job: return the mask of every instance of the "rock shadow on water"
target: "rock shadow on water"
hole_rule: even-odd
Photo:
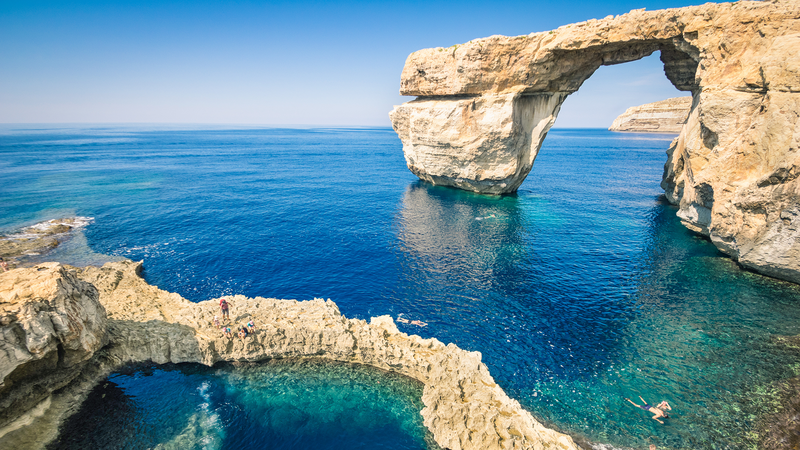
[[[46,446],[46,450],[69,449],[114,448],[126,448],[131,430],[141,430],[141,412],[132,399],[121,386],[107,378],[90,391],[86,399],[81,406],[79,412],[69,417],[60,427],[61,431],[57,439]]]
[[[176,364],[132,366],[110,376],[93,389],[79,411],[62,426],[60,437],[47,449],[124,448],[151,448],[164,449],[194,448],[215,449],[221,448],[320,449],[384,448],[403,449],[440,449],[422,423],[421,383],[401,375],[362,365],[311,359],[277,359],[251,363],[219,363],[212,367],[195,364]]]

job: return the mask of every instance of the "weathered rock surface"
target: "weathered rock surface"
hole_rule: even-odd
[[[23,266],[27,257],[46,253],[59,245],[72,231],[81,229],[93,220],[92,218],[82,217],[69,217],[50,220],[26,227],[14,234],[0,236],[0,255],[5,261],[9,269]]]
[[[427,182],[491,194],[513,193],[526,177],[565,97],[576,90],[598,67],[636,60],[660,50],[666,76],[680,90],[693,92],[688,120],[669,150],[662,181],[668,200],[680,207],[678,214],[687,227],[708,237],[722,250],[749,268],[774,277],[800,283],[800,58],[800,1],[777,1],[769,2],[743,1],[655,11],[636,10],[627,14],[565,26],[552,31],[514,37],[494,36],[447,48],[424,49],[409,55],[402,73],[401,94],[419,97],[394,109],[389,115],[401,140],[409,169]]]
[[[685,123],[692,103],[692,98],[686,96],[668,99],[629,108],[622,114],[615,119],[609,129],[610,131],[625,132],[637,132],[670,133],[678,134]]]
[[[89,369],[73,384],[42,401],[20,417],[0,423],[0,448],[39,447],[55,437],[55,426],[66,417],[94,383],[123,364],[150,361],[161,363],[195,362],[209,365],[219,361],[257,361],[269,358],[311,357],[370,365],[403,374],[424,383],[422,416],[438,444],[448,449],[577,449],[571,438],[544,427],[496,384],[482,362],[480,353],[464,351],[453,345],[401,333],[389,316],[373,318],[370,322],[342,317],[334,302],[317,299],[303,302],[238,296],[228,297],[233,324],[242,324],[253,319],[259,330],[246,339],[226,338],[212,323],[218,311],[218,299],[195,303],[149,285],[138,276],[142,264],[127,261],[107,264],[100,268],[75,269],[73,273],[56,264],[52,264],[0,274],[0,284],[13,277],[15,286],[34,286],[39,279],[46,279],[70,292],[98,292],[105,310],[96,309],[98,319],[106,313],[109,345],[96,352]]]
[[[59,265],[53,263],[38,270],[13,270],[0,275],[0,378],[0,427],[5,425],[21,411],[29,410],[48,397],[50,392],[62,388],[78,376],[85,362],[107,343],[107,327],[105,310],[100,303],[97,290],[90,284],[82,281]]]

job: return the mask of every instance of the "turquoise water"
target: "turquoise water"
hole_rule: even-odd
[[[77,244],[55,257],[71,263],[101,262],[105,255],[144,260],[147,281],[196,301],[228,294],[305,299],[320,297],[333,299],[346,316],[364,318],[384,314],[426,321],[426,328],[400,324],[400,329],[479,351],[498,383],[545,423],[588,440],[617,447],[704,448],[754,448],[757,444],[756,425],[778,406],[772,383],[798,374],[800,355],[775,343],[776,336],[800,334],[800,288],[746,271],[681,226],[659,186],[667,146],[673,136],[620,134],[599,130],[551,130],[530,175],[515,196],[489,197],[423,184],[406,170],[401,144],[391,129],[169,129],[100,127],[96,128],[4,129],[0,134],[1,208],[0,229],[8,231],[43,220],[72,214],[95,218],[80,236],[88,246]],[[663,426],[623,400],[639,395],[651,402],[670,401],[673,415]],[[223,445],[245,431],[226,425]],[[408,430],[410,442],[424,442],[421,432]],[[338,448],[349,448],[362,442],[357,434]],[[183,368],[162,383],[181,383]],[[338,402],[319,395],[318,403]],[[371,424],[358,433],[371,435]],[[264,397],[242,409],[244,414]],[[134,389],[135,381],[119,389]]]
[[[426,430],[420,417],[422,385],[410,379],[369,367],[308,360],[277,360],[256,365],[222,366],[212,368],[196,365],[146,367],[112,375],[91,392],[80,413],[70,419],[59,438],[51,447],[63,449],[112,448],[210,449],[241,448],[295,449],[300,448],[331,449],[354,448],[425,449]]]

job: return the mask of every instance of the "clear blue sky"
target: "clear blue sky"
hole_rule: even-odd
[[[410,99],[398,95],[400,74],[407,55],[418,49],[456,44],[495,34],[516,35],[553,29],[565,24],[624,13],[643,6],[650,10],[699,4],[704,0],[611,0],[414,2],[242,1],[213,2],[203,1],[0,1],[0,123],[94,123],[101,122],[388,126],[391,107]],[[657,55],[641,61],[601,69],[564,105],[556,127],[607,127],[613,118],[629,106],[681,95],[666,79]]]

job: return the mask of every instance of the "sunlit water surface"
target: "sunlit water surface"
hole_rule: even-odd
[[[581,438],[618,447],[711,448],[752,448],[758,443],[757,424],[779,405],[772,383],[800,373],[800,354],[777,343],[777,336],[800,334],[800,288],[745,271],[681,225],[659,186],[669,136],[621,134],[598,130],[554,130],[549,133],[532,172],[516,196],[490,197],[421,184],[405,167],[400,141],[391,129],[301,129],[5,128],[0,133],[0,229],[7,232],[47,219],[73,215],[94,217],[94,222],[55,254],[38,257],[76,264],[98,264],[112,256],[144,261],[147,281],[196,301],[228,294],[304,299],[320,297],[333,299],[347,317],[365,318],[385,314],[428,322],[425,328],[399,323],[401,330],[480,351],[493,376],[504,389],[547,424]],[[274,364],[263,369],[230,367],[157,369],[111,376],[115,395],[129,425],[149,430],[146,446],[165,444],[217,413],[218,434],[208,435],[211,448],[232,448],[249,439],[266,448],[303,448],[325,433],[327,421],[351,424],[343,438],[328,448],[355,448],[386,434],[402,449],[426,446],[419,416],[419,390],[398,391],[391,434],[356,410],[327,406],[346,402],[347,389],[324,389],[309,396],[306,426],[263,413],[283,401],[265,386],[325,379],[301,370],[295,381],[277,381]],[[663,426],[623,400],[640,395],[652,403],[669,399],[674,414]],[[383,390],[359,400],[365,410],[382,408]],[[176,410],[168,424],[156,419],[165,400]],[[119,426],[110,415],[95,430],[99,437]],[[140,433],[117,433],[132,449]],[[171,392],[168,401],[147,392]],[[314,373],[326,374],[324,366],[315,365]],[[289,427],[295,437],[280,435]]]

